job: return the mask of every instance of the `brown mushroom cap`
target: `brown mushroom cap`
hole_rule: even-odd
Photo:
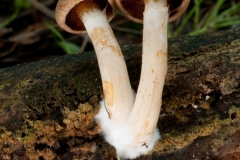
[[[135,22],[139,23],[143,23],[143,14],[145,6],[144,1],[145,0],[115,0],[116,3],[118,7],[123,13],[126,17]],[[167,0],[167,3],[169,7],[169,20],[167,21],[171,22],[177,19],[178,18],[184,13],[188,6],[190,2],[190,0]]]
[[[85,33],[86,31],[85,27],[79,15],[78,11],[82,9],[83,10],[85,10],[85,5],[91,5],[100,9],[101,10],[106,11],[106,16],[109,22],[114,16],[116,11],[114,0],[59,0],[57,5],[55,14],[56,20],[59,26],[68,32],[77,34],[81,33]]]

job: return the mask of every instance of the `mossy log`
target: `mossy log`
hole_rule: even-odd
[[[102,138],[100,128],[93,118],[99,109],[98,102],[102,97],[101,81],[96,57],[94,51],[47,60],[18,65],[0,70],[0,159],[42,160],[55,159],[63,160],[80,159],[116,159],[115,150]],[[161,132],[161,139],[156,145],[153,151],[147,155],[137,159],[160,159],[175,160],[198,159],[224,159],[229,160],[240,159],[240,32],[240,28],[197,36],[184,36],[179,38],[169,39],[168,73],[166,79],[163,96],[163,103],[158,125]],[[141,62],[141,45],[131,45],[121,47],[127,64],[132,86],[136,90],[139,82]]]

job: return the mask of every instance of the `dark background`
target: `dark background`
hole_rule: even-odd
[[[54,13],[57,2],[57,0],[0,0],[0,68],[4,68],[23,63],[62,56],[67,54],[58,44],[59,39],[56,34],[52,32],[46,24],[47,23],[57,30],[64,38],[66,43],[76,44],[80,49],[73,53],[85,52],[93,50],[92,44],[87,35],[88,34],[76,35],[70,34],[59,28],[54,19]],[[187,34],[191,34],[193,35],[207,33],[229,28],[236,28],[240,23],[240,2],[236,0],[191,0],[191,3],[186,13],[180,18],[174,22],[170,23],[168,29],[168,33],[169,37],[181,36]],[[115,17],[111,22],[111,25],[120,45],[135,44],[142,42],[142,25],[132,22],[127,19],[118,11]],[[15,15],[15,16],[9,24],[3,25],[4,22],[8,21]]]

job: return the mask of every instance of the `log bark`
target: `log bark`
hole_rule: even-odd
[[[99,125],[93,120],[99,109],[98,102],[102,97],[101,81],[96,57],[94,51],[47,60],[18,65],[0,70],[0,159],[47,159],[116,159],[115,150],[103,140]],[[193,159],[240,159],[240,60],[240,28],[197,36],[185,36],[169,40],[168,72],[163,94],[163,103],[158,125],[161,132],[161,139],[156,145],[153,151],[147,155],[137,159],[176,159],[180,160]],[[140,74],[141,60],[141,45],[131,45],[122,47],[133,88],[137,89]]]

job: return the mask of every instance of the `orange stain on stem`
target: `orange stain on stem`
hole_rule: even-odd
[[[114,98],[114,88],[113,83],[106,81],[103,82],[103,87],[104,91],[105,101],[107,105],[107,106],[111,107],[113,106]]]
[[[157,57],[162,56],[160,55],[167,56],[167,51],[159,50],[156,54]]]
[[[120,48],[114,45],[110,44],[109,45],[110,39],[110,37],[114,37],[114,36],[113,32],[109,29],[100,27],[95,27],[97,28],[94,28],[91,34],[91,38],[95,41],[95,46],[100,45],[104,47],[111,48],[111,50],[119,56],[122,56]],[[110,35],[105,34],[107,33],[110,33]],[[110,31],[107,31],[108,30]]]

